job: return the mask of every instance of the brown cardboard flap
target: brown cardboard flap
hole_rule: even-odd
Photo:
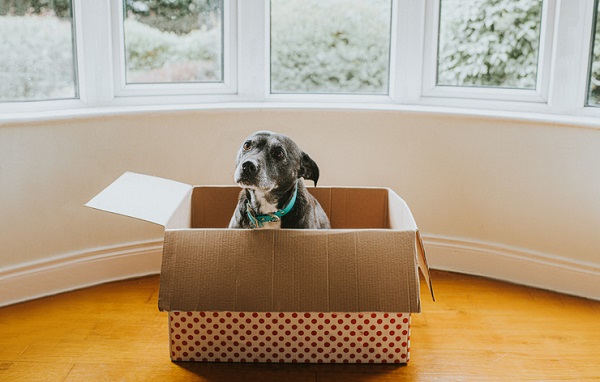
[[[101,210],[131,217],[151,222],[166,227],[173,218],[181,225],[180,221],[190,221],[190,210],[189,201],[191,197],[192,186],[183,183],[156,177],[129,172],[126,172],[86,204],[86,206]]]
[[[158,308],[169,311],[262,311],[351,312],[420,312],[419,287],[414,231],[366,230],[245,230],[208,229],[204,230],[170,230],[166,231]]]
[[[192,204],[192,228],[227,228],[237,205],[241,188],[237,186],[196,186],[193,191]]]
[[[389,228],[388,207],[388,190],[384,188],[334,187],[327,188],[321,187],[317,188],[311,187],[307,189],[320,203],[329,218],[332,228],[342,228],[346,229],[363,228]]]
[[[419,269],[421,273],[424,278],[431,295],[433,301],[435,301],[435,297],[432,282],[429,268],[427,263],[423,241],[419,231],[417,229],[416,233],[417,247],[417,258]]]

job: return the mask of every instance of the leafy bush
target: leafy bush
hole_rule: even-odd
[[[272,90],[277,91],[308,92],[343,92],[386,93],[388,88],[388,72],[390,37],[390,0],[371,1],[347,0],[301,0],[297,1],[273,0],[271,20],[271,70]]]
[[[592,105],[600,105],[600,4],[597,16],[595,29],[594,42],[594,46],[592,58],[591,69],[589,96],[588,102]]]
[[[188,81],[216,81],[221,79],[221,43],[220,30],[216,28],[208,31],[196,29],[185,35],[178,35],[174,33],[161,31],[132,19],[126,19],[125,24],[125,36],[128,76],[128,80],[135,82]],[[181,73],[177,73],[173,68],[187,68]],[[198,69],[191,69],[195,73],[190,73],[190,68],[194,66]],[[165,75],[166,71],[170,71],[171,75]]]
[[[525,88],[535,88],[536,82],[542,0],[442,0],[442,15],[439,42],[438,83],[442,85],[471,85]]]
[[[7,15],[20,16],[28,15],[32,14],[37,15],[50,13],[60,18],[67,18],[71,17],[71,0],[0,0],[0,15],[3,16]]]
[[[222,5],[220,0],[126,0],[125,5],[127,14],[134,17],[138,21],[163,31],[184,34],[190,33],[194,29],[203,28],[207,30],[220,26],[220,18]]]
[[[60,20],[54,17],[28,16],[1,16],[0,21],[0,53],[0,87],[0,100],[22,100],[56,98],[75,98],[75,87],[71,27],[70,21]]]

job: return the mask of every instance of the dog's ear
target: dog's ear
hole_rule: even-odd
[[[302,177],[305,179],[313,181],[316,187],[319,177],[319,169],[315,161],[310,158],[307,153],[303,153],[301,159],[299,172],[298,177]]]

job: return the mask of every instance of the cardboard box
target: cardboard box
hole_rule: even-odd
[[[330,218],[332,230],[246,230],[226,228],[236,205],[240,188],[233,186],[193,186],[169,180],[133,173],[126,173],[85,205],[98,209],[144,220],[164,226],[165,230],[158,309],[169,312],[171,360],[249,362],[408,362],[410,346],[410,313],[420,312],[419,268],[430,288],[429,272],[419,231],[407,204],[388,188],[309,188],[310,192],[317,198]]]

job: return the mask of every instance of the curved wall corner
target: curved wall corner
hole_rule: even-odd
[[[320,185],[390,186],[408,202],[424,236],[431,267],[476,274],[600,300],[600,134],[600,129],[533,121],[401,111],[288,109],[225,109],[208,111],[161,112],[70,118],[39,122],[16,122],[0,125],[0,240],[0,296],[0,305],[111,280],[158,272],[162,227],[82,207],[87,201],[126,170],[169,178],[192,184],[231,184],[236,150],[244,138],[255,130],[266,129],[289,134],[319,164],[321,171]],[[16,297],[10,292],[29,284],[33,289]],[[62,277],[63,270],[80,277]]]

